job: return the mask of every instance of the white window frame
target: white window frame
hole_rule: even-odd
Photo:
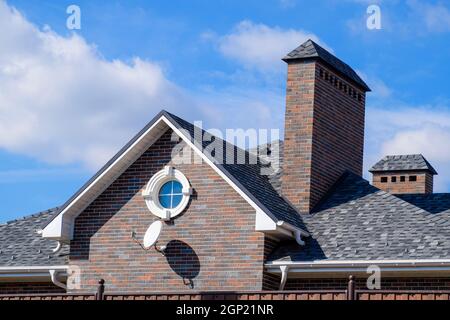
[[[164,169],[156,173],[149,181],[142,194],[145,200],[147,206],[151,213],[164,220],[169,220],[179,215],[185,209],[189,202],[192,193],[192,189],[188,180],[182,172],[170,166],[166,166]],[[182,186],[182,198],[180,203],[176,207],[169,209],[170,208],[165,208],[160,204],[159,197],[159,193],[162,186],[166,183],[174,180],[178,181]]]

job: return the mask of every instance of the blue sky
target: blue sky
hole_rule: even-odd
[[[446,1],[284,0],[258,1],[104,1],[0,0],[0,212],[0,222],[60,205],[78,189],[94,172],[163,107],[193,121],[202,119],[206,128],[283,128],[285,66],[279,58],[308,38],[315,39],[357,70],[374,90],[367,98],[365,169],[385,154],[422,152],[441,174],[436,180],[436,191],[450,191],[450,95],[448,83],[450,48],[450,7]],[[72,4],[79,5],[82,15],[81,29],[74,32],[66,28],[66,8]],[[366,29],[367,6],[378,3],[382,16],[382,30]]]

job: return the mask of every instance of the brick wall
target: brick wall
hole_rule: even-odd
[[[394,194],[412,194],[416,193],[420,194],[433,192],[433,177],[430,173],[424,172],[416,172],[407,171],[403,172],[379,172],[373,173],[373,180],[372,184],[376,187],[387,192]],[[415,177],[416,181],[411,181],[411,177]]]
[[[70,263],[80,266],[81,272],[81,288],[79,292],[94,292],[98,279],[105,278],[108,292],[190,291],[189,286],[183,283],[183,276],[186,284],[191,279],[195,290],[262,290],[262,285],[264,250],[264,235],[255,231],[255,210],[244,200],[207,164],[186,164],[173,166],[185,174],[194,190],[190,203],[183,213],[175,219],[173,224],[165,224],[160,239],[160,245],[168,245],[166,257],[154,250],[145,251],[130,238],[131,230],[136,231],[137,239],[142,239],[147,227],[157,218],[149,212],[141,194],[150,178],[166,165],[171,164],[171,153],[175,143],[170,140],[171,131],[168,131],[133,164],[76,219],[74,239],[71,243]]]
[[[385,278],[381,280],[381,290],[450,290],[450,278]],[[347,289],[348,282],[347,278],[340,279],[334,278],[336,279],[288,279],[285,286],[285,290],[343,290]],[[355,289],[367,290],[366,279],[357,279],[355,281],[356,284]]]
[[[296,61],[288,63],[288,74],[286,104],[284,156],[282,187],[283,194],[302,212],[309,212],[329,189],[347,169],[362,176],[364,132],[365,102],[365,93],[335,73],[318,62],[312,61]]]
[[[28,294],[34,294],[55,293],[65,293],[65,290],[56,286],[51,283],[0,283],[0,295]]]

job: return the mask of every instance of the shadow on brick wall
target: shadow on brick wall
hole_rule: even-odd
[[[200,272],[200,262],[198,257],[196,253],[193,248],[186,243],[182,241],[178,240],[173,240],[168,243],[164,252],[168,263],[173,271],[182,278],[185,284],[194,289],[194,280]]]

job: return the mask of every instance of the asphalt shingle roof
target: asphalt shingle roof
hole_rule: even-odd
[[[419,154],[412,154],[410,155],[390,155],[385,157],[374,165],[370,170],[370,172],[378,172],[401,171],[428,171],[435,175],[437,174],[436,170],[432,167],[430,163],[425,159],[423,155]]]
[[[303,215],[303,220],[312,237],[306,239],[306,247],[301,247],[292,242],[284,243],[275,250],[270,257],[268,261],[298,261],[331,260],[432,259],[450,258],[450,194],[435,194],[429,195],[417,194],[395,196],[378,189],[362,178],[352,173],[346,173],[320,205],[316,208],[315,212],[309,215]]]
[[[46,266],[63,265],[67,264],[69,246],[64,245],[61,251],[57,254],[53,254],[52,250],[57,246],[57,242],[52,240],[45,239],[37,232],[43,222],[56,212],[56,208],[47,211],[39,213],[2,224],[0,224],[0,267],[17,266]]]
[[[367,84],[363,81],[357,73],[347,64],[338,58],[333,55],[316,43],[310,39],[304,43],[297,48],[292,51],[282,59],[287,62],[291,60],[295,60],[316,58],[320,59],[327,64],[332,67],[345,76],[351,80],[362,88],[367,91],[371,91]]]

